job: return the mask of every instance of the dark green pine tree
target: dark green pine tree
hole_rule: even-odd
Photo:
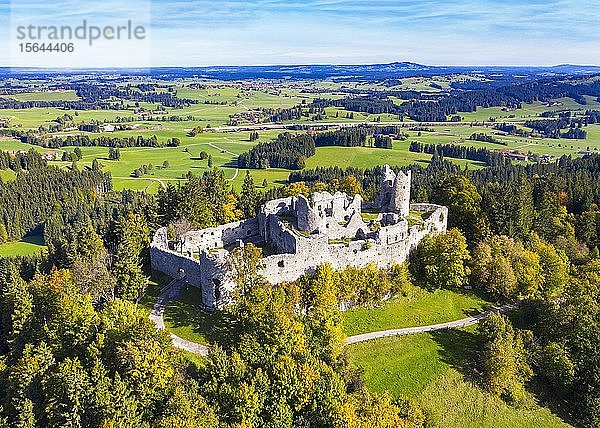
[[[115,291],[116,297],[136,302],[142,297],[148,284],[148,278],[143,275],[141,262],[142,252],[146,250],[150,242],[149,238],[150,232],[144,218],[138,214],[130,214],[125,218],[120,219],[117,225],[117,234],[120,238],[114,264],[112,271],[116,281],[116,286]]]
[[[240,208],[244,213],[245,218],[251,218],[256,216],[257,207],[259,200],[258,194],[255,187],[253,179],[249,171],[246,171],[246,173],[242,187],[239,204]]]

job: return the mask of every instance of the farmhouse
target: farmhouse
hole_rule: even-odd
[[[47,151],[41,155],[42,158],[47,161],[52,161],[57,160],[59,159],[59,155],[56,152],[52,151]]]
[[[501,150],[497,150],[498,152],[502,154],[503,157],[513,160],[527,162],[529,158],[530,157],[526,154],[521,153],[516,150],[512,149],[503,149]]]
[[[337,270],[352,266],[363,267],[371,263],[383,268],[405,261],[411,252],[426,235],[446,231],[448,208],[430,204],[410,204],[410,192],[411,172],[396,174],[386,165],[382,179],[380,196],[373,202],[364,202],[360,195],[351,196],[338,192],[333,195],[327,192],[314,193],[309,200],[303,196],[272,200],[263,205],[256,218],[186,233],[178,243],[168,241],[167,227],[157,230],[151,245],[151,267],[174,278],[183,278],[190,284],[201,288],[204,306],[209,310],[228,304],[234,285],[228,268],[229,252],[250,242],[263,249],[261,274],[273,284],[296,280],[305,274],[314,272],[318,266],[327,263]]]

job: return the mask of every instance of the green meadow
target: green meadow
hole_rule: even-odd
[[[181,139],[180,147],[146,148],[121,148],[121,159],[117,161],[108,160],[108,147],[82,147],[83,159],[77,164],[81,167],[90,166],[93,159],[98,159],[104,171],[112,173],[114,189],[146,190],[151,193],[156,193],[161,186],[183,180],[188,172],[196,174],[209,170],[207,161],[198,159],[200,152],[204,151],[212,157],[213,165],[222,169],[236,188],[240,188],[246,171],[236,169],[236,156],[250,149],[257,143],[249,141],[248,133],[205,132],[194,137],[189,137],[188,133],[192,126],[191,122],[168,122],[163,125],[152,123],[139,123],[137,129],[110,133],[114,137],[150,136],[155,135],[161,142],[174,137]],[[496,135],[492,127],[476,126],[437,126],[432,128],[432,132],[406,130],[407,141],[394,141],[392,150],[369,147],[318,147],[315,155],[307,160],[306,167],[311,168],[329,166],[370,168],[382,164],[405,166],[416,163],[426,166],[432,157],[428,154],[409,152],[410,142],[415,141],[432,144],[453,144],[492,149],[516,149],[525,153],[545,154],[555,157],[565,154],[574,155],[583,150],[600,151],[600,124],[586,126],[588,137],[584,140],[525,138]],[[278,169],[251,170],[256,185],[260,185],[265,178],[270,186],[284,184],[291,171]],[[49,151],[44,148],[24,144],[14,140],[1,139],[0,146],[2,150],[26,150],[32,147],[41,152]],[[492,135],[504,145],[469,140],[469,135],[480,132]],[[447,158],[464,168],[475,169],[485,167],[481,162]],[[133,171],[142,166],[151,164],[155,168],[142,178],[134,178]],[[281,130],[260,131],[259,142],[272,140]],[[0,177],[6,181],[14,178],[12,173],[4,171]],[[70,167],[70,163],[54,162],[61,167]],[[74,147],[64,147],[55,151],[72,151]],[[168,161],[169,167],[163,168],[163,161]]]
[[[79,98],[73,90],[67,90],[65,91],[43,91],[23,93],[12,95],[4,95],[1,97],[9,98],[24,102],[31,101],[72,101],[79,100]]]
[[[21,241],[2,244],[0,244],[0,257],[6,257],[25,256],[42,252],[46,247],[42,236],[38,235],[25,236]]]
[[[526,408],[513,408],[500,399],[483,391],[473,375],[473,362],[476,357],[477,345],[474,326],[466,329],[442,331],[426,334],[385,338],[349,345],[347,349],[351,365],[362,369],[365,386],[376,393],[388,393],[394,398],[403,397],[415,400],[425,411],[429,426],[442,428],[477,427],[539,427],[544,428],[569,426],[540,403],[531,395]],[[352,310],[344,313],[343,327],[346,334],[358,334],[369,331],[437,323],[461,318],[484,309],[488,303],[472,295],[446,291],[427,292],[423,291],[415,294],[409,299],[391,301],[378,308]],[[188,286],[180,298],[169,305],[165,312],[164,320],[169,331],[185,339],[206,345],[227,340],[230,322],[225,314],[208,315],[199,308],[201,297],[199,289]],[[156,298],[153,291],[148,303],[143,302],[148,312]]]
[[[415,287],[412,295],[397,297],[374,308],[363,308],[351,309],[343,313],[343,327],[345,335],[350,336],[371,332],[435,324],[458,320],[481,312],[491,304],[470,293],[465,293],[449,290],[438,290],[431,292]]]
[[[539,404],[532,395],[526,408],[516,408],[507,404],[499,398],[483,391],[475,379],[472,362],[476,357],[476,344],[474,328],[458,330],[450,330],[407,336],[384,338],[347,346],[350,360],[354,366],[362,368],[366,386],[372,391],[380,393],[388,392],[393,398],[402,397],[413,399],[424,409],[429,426],[437,428],[509,428],[518,427],[527,428],[534,427],[539,428],[570,427],[547,408]]]
[[[133,102],[126,103],[122,110],[93,110],[77,111],[54,108],[43,108],[0,110],[0,119],[8,119],[9,128],[24,130],[36,130],[40,127],[55,124],[54,120],[68,112],[77,123],[101,122],[117,123],[119,118],[132,118],[136,120],[125,123],[126,129],[104,134],[114,137],[156,136],[161,142],[177,137],[182,143],[177,147],[147,148],[121,148],[121,160],[108,160],[108,147],[82,147],[83,158],[76,164],[78,168],[90,167],[95,158],[99,161],[104,172],[111,173],[115,190],[129,189],[156,193],[162,187],[183,181],[188,173],[201,174],[209,169],[207,160],[200,160],[200,152],[205,152],[211,156],[214,167],[221,168],[235,189],[240,190],[246,171],[237,169],[237,156],[251,149],[255,144],[275,138],[281,130],[260,130],[258,142],[249,142],[249,132],[213,132],[210,128],[226,126],[232,114],[260,108],[288,108],[304,103],[308,105],[315,97],[342,98],[341,85],[332,81],[281,82],[276,85],[258,83],[249,85],[229,82],[203,81],[201,88],[191,87],[185,82],[177,83],[174,88],[178,97],[192,99],[199,102],[181,109],[167,108],[160,116],[180,116],[183,121],[148,121],[137,115]],[[402,131],[408,137],[403,141],[394,141],[392,150],[369,147],[320,147],[306,163],[307,168],[334,166],[368,168],[384,164],[403,166],[414,164],[427,165],[431,159],[429,154],[409,152],[409,144],[414,141],[432,144],[455,144],[479,148],[498,149],[507,148],[556,158],[566,154],[576,156],[583,150],[600,151],[600,125],[590,125],[585,128],[588,137],[584,140],[525,138],[502,135],[490,125],[452,124],[434,126],[422,131],[410,129],[413,124],[407,120]],[[500,108],[481,108],[472,113],[459,113],[464,121],[508,121],[519,123],[538,116],[545,111],[568,108],[577,115],[590,108],[600,109],[600,104],[591,97],[586,97],[587,105],[583,106],[568,98],[556,99],[554,106],[538,102],[527,104],[514,111],[506,111]],[[372,115],[348,111],[335,107],[326,107],[323,122],[348,122],[359,123],[367,121],[398,122],[398,117],[388,114]],[[451,76],[447,77],[405,79],[396,89],[411,89],[435,92],[440,90],[430,85],[435,84],[447,89],[451,82],[473,78],[468,76]],[[9,96],[20,101],[77,100],[77,95],[72,91],[46,91],[37,86],[33,91]],[[291,171],[271,168],[250,171],[256,185],[261,188],[265,179],[268,188],[285,184]],[[28,145],[6,137],[0,137],[0,150],[27,150],[32,148],[45,153],[49,149]],[[345,88],[356,89],[385,90],[385,86],[379,83],[357,82],[343,82]],[[27,253],[38,249],[30,243],[15,243],[1,252]],[[484,133],[492,136],[504,144],[488,143],[470,140],[472,133]],[[480,162],[462,159],[448,159],[464,168],[475,169],[486,167]],[[0,179],[6,182],[16,179],[13,171],[0,171]],[[151,166],[150,171],[142,177],[134,177],[134,171],[144,165]],[[75,130],[66,130],[51,135],[62,136],[87,133]],[[188,133],[198,125],[206,131],[191,138]],[[51,162],[59,168],[72,168],[71,162]],[[157,106],[147,103],[139,103],[139,107],[154,111]],[[73,151],[73,146],[50,150],[58,152]],[[310,117],[302,117],[300,122],[315,124]],[[91,139],[101,135],[88,133]],[[395,103],[405,102],[394,98]]]

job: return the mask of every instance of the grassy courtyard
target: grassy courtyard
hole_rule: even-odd
[[[227,314],[221,311],[217,311],[213,314],[209,314],[200,309],[200,305],[202,301],[201,290],[193,286],[187,286],[179,299],[171,303],[165,310],[164,319],[165,324],[170,332],[184,339],[194,342],[206,345],[215,342],[221,342],[227,339],[230,328],[230,323]]]

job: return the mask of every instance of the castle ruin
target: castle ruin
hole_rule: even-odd
[[[226,305],[234,285],[228,269],[228,255],[234,249],[249,243],[262,248],[263,256],[261,274],[272,284],[297,280],[303,275],[313,273],[319,265],[328,263],[335,269],[343,269],[349,266],[363,267],[370,263],[385,269],[406,260],[411,252],[426,235],[446,231],[448,208],[431,204],[410,204],[410,171],[395,173],[387,164],[384,169],[379,197],[373,202],[364,202],[360,195],[351,196],[340,192],[333,194],[322,192],[312,194],[310,200],[302,195],[269,201],[262,206],[257,217],[212,228],[191,231],[183,235],[178,243],[168,241],[167,228],[158,229],[153,239],[150,251],[152,268],[175,278],[184,278],[189,284],[201,288],[204,307],[212,309]]]

